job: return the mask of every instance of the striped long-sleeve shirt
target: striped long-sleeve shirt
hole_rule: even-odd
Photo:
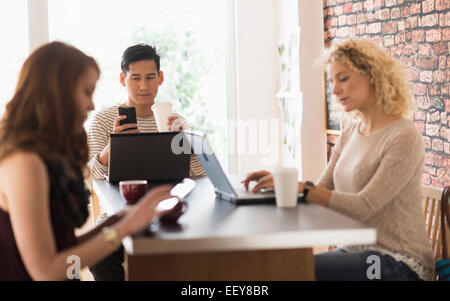
[[[118,110],[119,104],[115,105],[102,110],[96,113],[90,125],[88,133],[89,155],[89,160],[88,165],[90,172],[90,179],[103,179],[108,172],[108,167],[101,164],[98,158],[100,154],[108,143],[109,141],[109,134],[113,132],[115,118],[118,116]],[[152,115],[151,117],[137,117],[138,128],[144,133],[156,132],[157,128],[155,119]],[[190,176],[202,176],[206,174],[196,156],[192,154],[190,165]],[[184,129],[189,129],[189,127],[185,120],[180,115],[180,119],[182,120]]]

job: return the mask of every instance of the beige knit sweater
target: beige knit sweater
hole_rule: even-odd
[[[406,258],[411,258],[429,271],[434,269],[433,255],[429,241],[426,234],[424,217],[421,205],[421,181],[424,159],[424,146],[422,137],[415,127],[412,121],[405,119],[400,119],[379,130],[374,132],[367,136],[362,136],[358,131],[359,123],[355,123],[344,130],[339,140],[335,146],[328,166],[321,176],[317,185],[332,190],[330,202],[330,208],[354,218],[369,226],[376,228],[377,232],[377,244],[363,249],[385,250],[389,253],[402,255]]]

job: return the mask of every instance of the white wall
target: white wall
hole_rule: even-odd
[[[299,22],[301,29],[300,54],[300,87],[303,94],[303,107],[302,138],[302,172],[303,180],[309,180],[313,181],[317,180],[323,170],[326,166],[326,140],[324,111],[323,82],[322,67],[316,62],[323,50],[324,46],[323,1],[319,0],[298,0],[298,8]]]
[[[235,118],[247,121],[254,119],[279,119],[280,115],[276,103],[275,95],[279,87],[279,60],[277,52],[278,41],[287,37],[298,24],[301,28],[300,57],[300,84],[303,95],[302,152],[302,161],[301,172],[304,180],[316,181],[326,164],[326,141],[323,98],[322,93],[322,71],[320,66],[316,65],[315,61],[323,50],[323,2],[318,0],[236,0],[235,4],[236,48],[236,76],[237,84],[236,88],[237,104]],[[260,154],[239,154],[238,159],[237,170],[231,167],[230,172],[235,173],[243,173],[264,168],[269,169],[273,166],[265,165]],[[281,141],[279,137],[272,145],[272,152],[278,153]],[[237,130],[238,143],[243,143],[242,138],[247,134]]]
[[[277,46],[278,36],[276,10],[277,0],[237,0],[235,10],[236,33],[237,89],[237,119],[247,122],[268,121],[279,118],[278,110],[276,106],[275,98],[278,83]],[[243,173],[269,167],[262,158],[269,155],[264,154],[264,150],[258,148],[258,153],[252,154],[247,153],[239,154],[237,173]],[[243,149],[249,149],[248,140],[249,133],[237,130],[237,142],[248,144]],[[278,140],[271,142],[271,155],[278,152]],[[270,135],[270,133],[257,133],[264,134]]]

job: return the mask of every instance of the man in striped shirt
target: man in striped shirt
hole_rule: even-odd
[[[88,133],[90,179],[103,179],[108,171],[108,160],[110,148],[109,139],[109,133],[124,133],[157,132],[157,125],[151,109],[160,86],[164,80],[164,75],[160,68],[160,58],[154,47],[144,44],[139,44],[127,48],[122,56],[120,82],[127,90],[128,100],[122,104],[116,104],[100,111],[93,117]],[[121,247],[118,251],[97,265],[90,268],[96,280],[123,280],[123,250]],[[137,124],[126,124],[120,125],[120,121],[127,116],[119,116],[118,111],[119,106],[132,106],[136,108]],[[168,121],[170,131],[179,131],[190,128],[185,120],[177,114],[173,114]],[[201,176],[206,174],[196,156],[191,155],[190,176]],[[102,207],[102,212],[97,219],[97,223],[105,221],[108,217]]]

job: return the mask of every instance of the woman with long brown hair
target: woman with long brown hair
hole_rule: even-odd
[[[88,147],[83,123],[89,110],[95,109],[92,98],[100,72],[96,61],[75,48],[59,42],[54,42],[45,45],[33,52],[25,62],[20,73],[16,90],[0,123],[0,280],[67,280],[68,258],[79,258],[81,268],[95,263],[115,251],[124,237],[139,232],[157,216],[166,212],[157,211],[156,206],[160,201],[171,197],[169,186],[161,186],[150,191],[135,205],[126,209],[83,236],[76,238],[74,230],[86,222],[88,215],[87,207],[89,194],[84,185],[83,171],[88,160]]]

